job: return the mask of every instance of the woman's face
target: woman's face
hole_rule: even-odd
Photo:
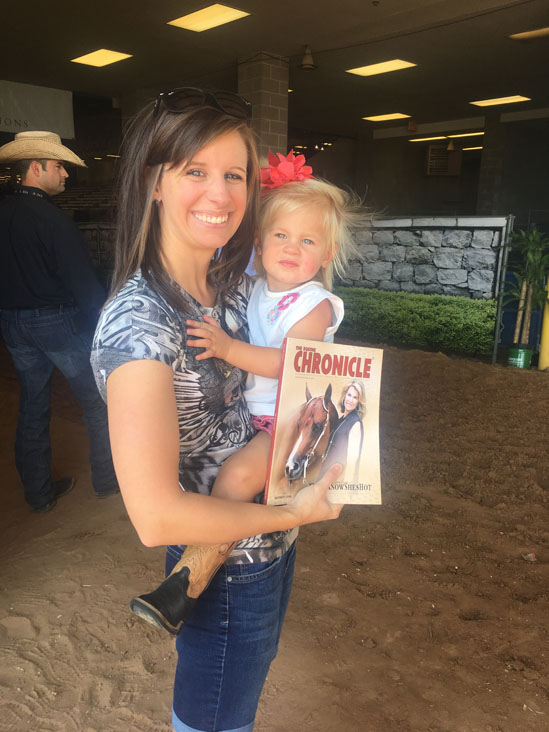
[[[162,248],[172,256],[176,253],[188,256],[202,251],[210,257],[215,250],[225,245],[238,229],[246,209],[247,195],[246,175],[248,158],[245,144],[239,133],[235,131],[218,138],[197,152],[192,160],[173,169],[165,168],[154,196],[158,200],[162,237]]]
[[[359,400],[359,396],[358,392],[354,387],[350,386],[347,391],[344,398],[344,413],[347,414],[352,411],[356,409]]]

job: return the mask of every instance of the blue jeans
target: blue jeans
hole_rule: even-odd
[[[32,508],[41,508],[55,497],[50,473],[51,461],[51,448],[49,431],[51,381],[54,365],[64,374],[81,406],[90,441],[90,459],[94,492],[99,495],[111,492],[117,485],[110,449],[106,407],[98,392],[90,365],[91,335],[75,332],[73,317],[77,311],[73,306],[60,306],[54,309],[10,309],[1,311],[1,329],[4,340],[13,360],[20,387],[20,404],[15,447],[16,465],[24,487],[25,499]]]
[[[177,638],[178,661],[175,678],[172,722],[175,732],[252,732],[259,698],[271,663],[277,652],[279,639],[291,589],[295,557],[295,541],[291,548],[281,557],[271,562],[242,565],[223,565],[198,601],[190,618],[183,627]],[[168,573],[178,559],[169,548],[166,564]]]

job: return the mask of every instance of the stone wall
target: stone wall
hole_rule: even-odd
[[[507,224],[506,217],[449,217],[441,218],[420,217],[407,219],[374,219],[370,228],[356,231],[355,236],[360,259],[351,261],[342,284],[391,291],[404,291],[414,293],[456,295],[481,299],[489,299],[496,296],[498,265],[501,255]]]
[[[340,280],[340,284],[390,291],[402,291],[414,293],[456,295],[489,300],[497,295],[498,267],[503,248],[507,223],[506,217],[488,217],[428,218],[422,217],[411,219],[378,219],[373,221],[371,227],[354,232],[360,259],[349,262],[345,279]],[[114,244],[115,226],[106,222],[93,223],[80,223],[79,227],[85,237],[94,267],[107,277],[112,270],[114,263]]]

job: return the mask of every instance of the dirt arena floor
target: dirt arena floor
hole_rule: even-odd
[[[548,618],[549,546],[549,374],[450,358],[442,354],[387,348],[385,356],[381,413],[383,506],[345,508],[338,522],[302,529],[294,590],[278,656],[271,670],[259,708],[255,732],[545,732],[549,729]],[[61,377],[55,381],[53,408],[54,477],[73,474],[78,485],[50,514],[33,516],[24,503],[12,456],[18,395],[17,383],[6,352],[0,351],[0,460],[3,509],[0,518],[0,730],[8,732],[169,732],[171,680],[175,659],[173,640],[129,615],[128,598],[155,585],[162,571],[163,551],[141,547],[118,496],[100,501],[93,497],[87,465],[87,441],[76,404]]]

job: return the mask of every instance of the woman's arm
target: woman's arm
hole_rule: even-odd
[[[169,366],[155,361],[141,360],[127,363],[114,370],[107,379],[109,427],[114,465],[128,514],[142,542],[148,546],[171,544],[210,544],[230,542],[258,534],[293,528],[301,524],[337,518],[342,507],[332,505],[326,498],[327,487],[339,476],[340,469],[328,472],[322,481],[301,491],[291,504],[276,507],[236,502],[185,492],[180,489],[178,472],[179,454],[179,433],[172,372]]]
[[[188,345],[194,347],[202,347],[206,350],[197,356],[196,360],[203,360],[207,358],[214,357],[221,359],[232,365],[257,375],[272,378],[278,378],[282,359],[282,352],[280,348],[274,348],[254,345],[229,337],[214,319],[208,316],[204,316],[204,323],[187,319],[187,333],[198,340],[189,340]],[[305,338],[311,340],[323,340],[326,332],[332,321],[332,310],[329,300],[325,299],[292,327],[287,333],[288,337]]]

